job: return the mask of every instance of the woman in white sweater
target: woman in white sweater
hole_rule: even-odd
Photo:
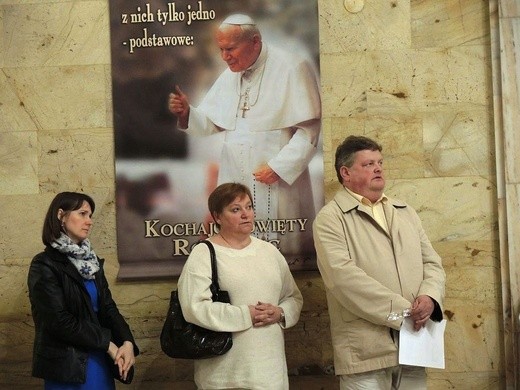
[[[255,389],[283,390],[289,388],[285,354],[283,330],[296,324],[299,318],[303,300],[285,259],[278,249],[271,244],[251,236],[254,225],[254,212],[251,193],[246,186],[236,183],[224,183],[217,187],[208,198],[209,210],[220,232],[209,239],[214,245],[216,253],[220,288],[229,292],[232,304],[213,302],[209,287],[211,283],[211,268],[209,250],[206,245],[196,245],[187,260],[178,282],[179,297],[183,313],[187,321],[212,330],[233,332],[233,346],[225,355],[195,361],[195,383],[199,389]]]

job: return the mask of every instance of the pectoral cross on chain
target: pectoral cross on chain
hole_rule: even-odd
[[[248,87],[245,92],[244,97],[244,101],[243,105],[241,109],[242,113],[242,118],[245,118],[245,115],[246,111],[250,110],[250,107],[248,103],[249,99],[249,92],[250,88]]]
[[[245,112],[251,109],[250,108],[247,104],[247,101],[244,101],[244,103],[241,109],[242,113],[242,118],[245,118]]]

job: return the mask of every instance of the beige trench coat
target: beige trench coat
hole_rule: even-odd
[[[388,321],[387,316],[391,310],[399,312],[410,307],[415,297],[426,294],[438,303],[431,319],[442,319],[442,302],[444,295],[445,275],[440,258],[433,248],[423,229],[420,219],[412,207],[396,199],[390,199],[383,205],[390,233],[386,233],[371,216],[370,209],[359,202],[342,188],[328,204],[324,206],[317,216],[313,225],[313,231],[318,261],[318,267],[325,284],[331,325],[331,331],[334,354],[335,374],[340,375],[364,372],[398,365],[398,350],[392,336],[392,329],[400,329],[402,320]]]

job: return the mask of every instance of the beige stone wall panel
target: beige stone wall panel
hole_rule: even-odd
[[[504,144],[505,150],[506,162],[507,183],[520,183],[520,166],[516,163],[517,157],[520,153],[520,132],[512,130],[517,129],[520,122],[520,100],[520,58],[518,58],[518,49],[514,50],[515,42],[520,42],[520,18],[515,18],[507,19],[505,18],[500,20],[500,29],[501,69],[509,69],[512,71],[502,71],[502,82],[503,86],[502,93],[503,127],[508,130],[506,142]]]
[[[462,304],[471,302],[472,310],[476,306],[487,307],[495,305],[499,303],[500,293],[497,289],[499,285],[499,268],[497,265],[487,266],[478,266],[468,265],[470,266],[445,267],[447,276],[447,281],[446,298],[451,304],[458,303]],[[498,337],[500,332],[496,332]]]
[[[510,304],[513,305],[512,314],[518,316],[520,312],[520,291],[513,286],[520,286],[520,268],[518,265],[519,260],[518,257],[511,257],[520,255],[520,235],[516,234],[515,235],[509,234],[507,243],[509,252],[511,256],[509,260],[509,281],[512,287],[511,292],[511,299]],[[520,184],[516,183],[506,184],[507,216],[508,232],[517,232],[520,219]],[[520,332],[519,325],[516,325],[513,329],[517,330],[516,337],[518,337]],[[512,319],[518,324],[516,317]]]
[[[0,133],[0,195],[13,195],[20,194],[37,193],[39,188],[38,175],[38,153],[36,132],[31,132],[20,132]]]
[[[516,0],[496,0],[499,4],[499,14],[500,18],[516,18],[520,17],[520,3]]]
[[[410,1],[385,0],[365,1],[363,9],[360,13],[350,13],[343,7],[343,0],[321,1],[319,2],[320,16],[320,52],[327,54],[333,53],[342,54],[352,52],[368,50],[390,50],[406,48],[410,47],[411,42],[410,17]]]
[[[5,32],[4,41],[4,67],[56,66],[90,64],[103,64],[109,62],[110,57],[108,5],[107,1],[84,1],[47,3],[39,1],[32,4],[7,6],[3,7],[3,20]]]
[[[503,379],[496,371],[480,372],[472,372],[469,374],[466,372],[448,372],[444,370],[428,369],[428,390],[467,389],[492,390],[504,389],[505,384]]]
[[[367,54],[367,74],[369,78],[368,82],[370,93],[367,98],[368,102],[368,109],[370,113],[396,112],[413,113],[428,111],[438,111],[438,104],[460,103],[489,109],[492,99],[491,87],[490,70],[490,56],[489,49],[483,46],[472,46],[447,49],[440,49],[381,51],[371,52]],[[382,95],[385,99],[377,96]]]
[[[0,309],[2,313],[2,321],[7,323],[18,321],[26,322],[32,327],[32,322],[30,306],[28,299],[27,281],[28,263],[25,259],[2,259],[0,262],[0,273],[3,286],[0,292]],[[17,340],[16,345],[21,341],[32,341],[31,329],[21,329],[16,336],[10,334],[5,340]],[[8,350],[4,348],[0,348],[0,362],[2,354],[9,354]],[[9,298],[7,300],[6,291],[10,291]],[[1,336],[7,333],[0,332]],[[0,339],[0,346],[2,342]]]
[[[0,203],[0,213],[3,222],[0,226],[0,260],[26,259],[28,262],[37,253],[43,249],[43,245],[41,239],[41,233],[45,214],[54,194],[37,194],[29,195],[25,194],[23,195],[2,195],[2,200]],[[12,291],[8,294],[13,294],[16,292]],[[5,274],[1,273],[0,278]]]
[[[426,161],[426,176],[451,177],[480,175],[484,177],[495,176],[495,147],[490,141],[492,134],[492,118],[489,110],[458,111],[455,106],[453,112],[447,111],[425,114],[423,119],[424,131],[424,145]]]
[[[285,332],[285,347],[287,351],[293,351],[287,355],[287,360],[288,366],[294,368],[292,374],[323,374],[326,367],[333,367],[333,360],[332,345],[330,335],[329,316],[320,316],[306,312],[302,312],[299,323],[294,327]]]
[[[293,353],[287,354],[287,359],[289,367],[306,367],[308,371],[307,374],[315,373],[313,374],[323,373],[324,369],[333,365],[333,354],[329,323],[330,323],[325,296],[325,290],[323,282],[318,271],[309,271],[294,274],[296,282],[304,298],[304,303],[301,315],[300,320],[296,326],[285,331],[286,351],[293,351]],[[305,373],[299,372],[300,375]]]
[[[367,71],[366,56],[364,53],[353,52],[341,55],[323,55],[321,61],[321,74],[323,115],[326,117],[346,117],[363,115],[367,109],[367,104],[366,93],[369,86],[366,71]]]
[[[25,107],[37,129],[63,129],[96,128],[105,127],[107,122],[106,117],[107,113],[105,99],[105,70],[103,66],[76,66],[72,67],[49,67],[27,68],[4,68],[4,72],[11,81],[13,88],[17,93],[18,99]]]
[[[80,190],[91,194],[94,189],[113,187],[114,174],[113,157],[113,134],[106,129],[91,129],[93,130],[48,132],[42,133],[38,135],[39,149],[39,161],[40,165],[39,176],[41,192],[54,192]]]
[[[495,201],[495,190],[493,185],[490,181],[480,177],[471,177],[457,178],[445,177],[443,178],[435,178],[387,181],[387,187],[385,191],[387,195],[396,197],[404,200],[416,209],[421,219],[427,235],[433,243],[444,241],[493,240],[497,235],[496,217],[490,210],[491,206]]]
[[[434,246],[436,250],[442,257],[443,267],[451,269],[461,267],[469,267],[467,266],[494,268],[499,272],[500,262],[498,241],[480,240],[478,241],[441,241],[435,242]]]
[[[111,66],[107,64],[104,67],[105,92],[105,102],[106,118],[106,122],[105,126],[113,129],[113,112],[112,89],[112,81]]]
[[[90,190],[84,190],[93,197],[96,204],[96,210],[93,217],[94,225],[91,237],[92,241],[95,246],[95,250],[98,251],[100,256],[108,259],[112,256],[111,262],[118,266],[116,251],[117,251],[116,239],[115,220],[116,220],[115,213],[114,189],[109,187],[110,188],[97,188]]]
[[[0,67],[1,69],[4,65],[5,54],[4,51],[4,42],[3,38],[5,34],[4,31],[4,26],[3,19],[4,11],[2,7],[0,7]],[[0,0],[0,5],[2,4]]]
[[[38,128],[38,124],[34,121],[34,113],[31,108],[26,107],[24,102],[21,99],[21,91],[18,87],[16,81],[5,72],[0,72],[0,134],[9,132],[34,131]],[[4,57],[0,51],[0,63]],[[0,38],[0,46],[2,41]]]
[[[430,1],[420,0],[410,1],[411,7],[412,47],[416,48],[439,47],[448,47],[474,45],[489,45],[489,24],[488,20],[489,6],[488,1],[463,0],[437,0],[434,7]]]
[[[445,335],[446,370],[451,373],[463,372],[470,373],[486,372],[491,372],[503,369],[500,354],[500,349],[501,335],[497,330],[500,325],[497,319],[500,313],[489,308],[470,305],[466,304],[452,307],[454,314],[451,321],[447,325],[447,331]],[[458,387],[461,389],[467,389],[471,387]],[[486,387],[472,387],[476,389],[484,388]]]
[[[27,295],[27,287],[26,280],[29,262],[25,259],[6,259],[0,251],[0,280],[3,286],[0,292],[0,311],[2,315],[0,319],[0,388],[18,389],[29,388],[33,384],[39,383],[36,379],[31,377],[29,368],[32,361],[32,345],[34,337],[34,327],[30,311],[30,307]],[[0,248],[4,247],[0,242]],[[0,216],[2,212],[0,205]]]

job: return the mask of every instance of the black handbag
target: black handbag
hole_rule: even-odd
[[[221,332],[209,330],[188,322],[184,318],[178,297],[177,289],[171,292],[170,303],[166,318],[161,332],[160,339],[161,348],[165,354],[172,358],[193,359],[201,359],[214,357],[226,353],[232,346],[232,336],[230,332]],[[212,294],[212,301],[217,302],[230,303],[229,292],[220,290],[218,282],[218,276],[215,251],[213,245],[208,240],[202,240],[198,243],[204,243],[208,246],[211,258],[212,278],[212,282],[210,286],[210,290]]]

